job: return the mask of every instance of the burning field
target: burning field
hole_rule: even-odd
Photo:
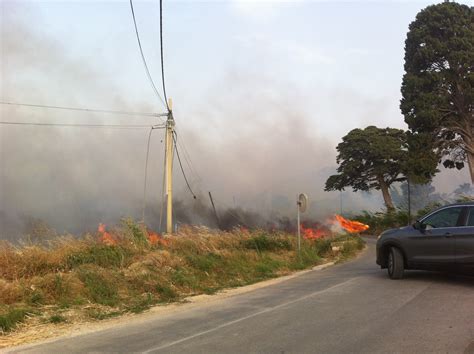
[[[129,312],[138,313],[156,304],[177,301],[187,296],[199,294],[210,294],[224,288],[241,286],[309,267],[326,261],[348,257],[364,246],[361,238],[347,233],[338,235],[336,228],[361,227],[355,224],[338,221],[339,225],[325,223],[323,228],[316,225],[303,226],[304,237],[300,257],[296,251],[296,239],[294,233],[236,228],[231,231],[219,231],[201,227],[181,227],[176,235],[164,236],[130,220],[124,220],[120,226],[112,228],[100,223],[97,232],[81,238],[61,237],[51,241],[46,245],[33,245],[15,246],[5,242],[0,245],[0,331],[5,335],[9,332],[18,333],[29,326],[51,323],[72,323],[103,319]],[[337,254],[332,251],[331,243],[345,241],[346,246]]]
[[[356,234],[363,232],[369,229],[369,226],[360,222],[347,219],[337,214],[333,216],[335,217],[328,219],[324,224],[318,223],[304,222],[301,227],[302,236],[307,239],[312,240],[330,237],[333,237],[334,235],[343,233]]]

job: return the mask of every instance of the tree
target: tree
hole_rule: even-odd
[[[382,129],[374,126],[370,126],[363,129],[354,129],[342,138],[342,142],[336,148],[338,152],[337,161],[339,165],[337,169],[338,174],[330,176],[326,182],[325,190],[344,190],[345,187],[352,187],[354,191],[367,191],[371,189],[381,190],[383,195],[384,201],[388,211],[394,210],[394,206],[389,192],[389,188],[392,183],[402,181],[406,179],[402,172],[407,158],[406,139],[406,135],[403,130],[388,128]]]
[[[453,192],[453,194],[457,197],[470,196],[474,195],[474,188],[471,184],[467,183],[466,183],[459,185]]]
[[[424,157],[424,161],[416,166],[418,174],[423,174],[427,177],[432,177],[436,171],[436,165],[442,160],[444,167],[462,169],[467,160],[472,182],[474,184],[474,115],[473,111],[474,97],[474,8],[456,3],[446,2],[430,6],[419,12],[414,22],[410,24],[405,44],[405,72],[401,88],[402,98],[400,107],[411,132],[409,146],[410,154],[417,154]]]
[[[425,184],[410,184],[410,199],[411,209],[415,212],[431,204],[442,202],[444,201],[443,196],[436,192],[435,187],[431,185],[431,183]],[[406,209],[408,208],[408,182],[403,182],[400,186],[400,192],[394,188],[391,194],[395,205],[399,208]]]

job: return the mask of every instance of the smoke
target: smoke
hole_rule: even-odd
[[[195,93],[196,100],[176,107],[175,116],[177,122],[180,153],[192,187],[199,197],[194,201],[187,189],[175,158],[176,193],[175,210],[176,223],[194,223],[229,229],[236,226],[261,227],[272,225],[288,229],[296,211],[296,196],[303,191],[310,196],[310,204],[306,218],[323,218],[340,210],[340,197],[345,211],[376,208],[381,205],[380,198],[348,193],[323,193],[325,179],[335,170],[336,142],[326,135],[323,128],[329,119],[337,120],[339,113],[336,108],[331,117],[310,111],[307,103],[315,100],[315,93],[301,91],[293,84],[261,72],[231,68],[226,75],[217,77],[209,88]],[[143,205],[143,186],[148,129],[102,129],[0,125],[0,236],[5,238],[52,228],[58,233],[94,231],[99,223],[115,223],[122,217],[141,218]],[[117,110],[150,112],[154,109],[147,99],[136,102],[126,96],[118,86],[87,58],[73,57],[55,41],[33,33],[15,17],[14,8],[4,4],[2,10],[1,59],[2,84],[0,90],[2,100],[42,104],[105,108]],[[0,112],[2,121],[81,123],[145,124],[158,123],[144,118],[2,106]],[[155,229],[164,225],[164,211],[162,207],[163,131],[155,130],[152,137],[148,172],[146,222]],[[364,118],[373,114],[373,103],[366,109],[358,94],[349,92],[327,93],[318,99],[325,100],[332,96],[354,107],[356,115]],[[209,205],[208,191],[214,196],[218,217]]]
[[[99,221],[114,222],[121,216],[139,217],[142,203],[140,197],[143,192],[143,178],[147,130],[70,128],[1,125],[0,130],[0,230],[3,235],[25,232],[24,228],[28,225],[24,220],[33,218],[43,220],[60,232],[81,232],[93,230]],[[6,3],[2,5],[1,62],[2,85],[1,96],[3,101],[33,102],[39,104],[61,105],[67,102],[68,106],[109,108],[132,111],[151,111],[149,105],[142,103],[133,107],[119,96],[119,92],[109,78],[101,76],[99,71],[82,60],[67,56],[56,42],[31,33],[15,16],[15,9]],[[0,109],[1,121],[67,123],[79,123],[145,124],[144,120],[139,118],[39,109],[16,107],[2,105]],[[153,150],[161,149],[160,139],[154,139],[151,146]]]

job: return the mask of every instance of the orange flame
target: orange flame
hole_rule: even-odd
[[[150,244],[155,245],[159,243],[160,241],[160,236],[156,233],[152,231],[148,231],[148,240]]]
[[[334,217],[328,220],[324,224],[314,223],[308,227],[301,223],[301,229],[302,235],[305,239],[314,240],[319,239],[330,236],[332,233],[331,229],[331,225],[339,224],[344,230],[350,233],[356,233],[364,231],[370,228],[369,226],[360,222],[356,221],[349,220],[339,215],[335,215]]]
[[[147,230],[148,238],[149,243],[152,245],[156,245],[160,244],[166,246],[170,243],[159,234],[153,231],[149,230]]]
[[[249,229],[243,226],[240,226],[240,232],[245,233],[243,234],[247,234],[249,233]]]
[[[302,225],[301,224],[301,229],[303,237],[306,239],[308,239],[313,240],[322,238],[328,235],[327,231],[326,231],[322,229],[306,228]]]
[[[100,223],[98,227],[98,233],[101,235],[100,240],[103,243],[110,246],[113,245],[117,244],[117,242],[115,238],[110,233],[106,231],[106,225],[101,223]]]
[[[336,214],[335,218],[339,223],[343,229],[351,233],[356,233],[364,231],[370,228],[369,227],[369,226],[360,222],[348,220],[341,216]]]

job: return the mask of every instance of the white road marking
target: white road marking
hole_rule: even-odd
[[[173,346],[197,337],[207,334],[232,325],[263,314],[268,313],[281,308],[303,301],[307,299],[324,293],[346,285],[350,283],[359,278],[360,277],[355,277],[357,278],[352,278],[346,281],[325,289],[311,293],[300,298],[283,303],[270,308],[265,309],[232,321],[230,321],[215,327],[183,338],[160,346],[154,347],[143,352],[145,354],[146,354]]]

